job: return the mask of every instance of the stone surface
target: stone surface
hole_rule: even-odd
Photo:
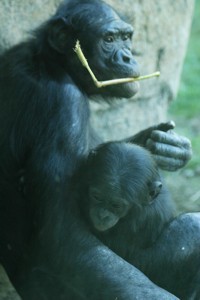
[[[155,123],[166,120],[166,114],[169,101],[175,98],[178,89],[181,71],[187,45],[191,22],[194,0],[150,0],[146,1],[142,0],[107,0],[106,2],[114,6],[120,13],[124,17],[133,24],[135,31],[135,37],[133,41],[133,46],[138,55],[137,59],[141,67],[141,74],[147,74],[158,70],[162,71],[159,79],[153,79],[141,82],[141,88],[139,93],[135,98],[127,100],[125,99],[117,100],[113,105],[93,103],[91,106],[93,111],[92,118],[92,123],[104,139],[119,139],[126,136],[131,135],[138,130]],[[0,0],[0,52],[28,36],[32,30],[39,24],[53,14],[60,0]],[[15,300],[19,299],[9,282],[3,270],[0,267],[0,300]]]
[[[29,35],[31,31],[40,23],[48,18],[48,16],[53,14],[59,2],[61,1],[57,0],[1,0],[0,3],[0,52],[5,48],[11,47],[9,46],[17,43],[25,37]]]

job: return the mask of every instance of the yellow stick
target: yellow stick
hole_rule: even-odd
[[[98,86],[98,81],[94,74],[90,68],[86,58],[85,57],[83,53],[81,48],[80,43],[81,42],[77,41],[75,47],[75,49],[74,50],[82,64],[88,71],[90,74],[96,86],[97,84]]]
[[[160,76],[160,72],[158,71],[154,73],[147,75],[136,77],[132,77],[115,79],[111,80],[103,81],[98,81],[91,69],[82,51],[79,40],[78,42],[77,40],[74,50],[82,64],[88,71],[90,74],[93,80],[95,85],[99,88],[111,85],[125,83],[131,82],[138,81],[151,78]]]

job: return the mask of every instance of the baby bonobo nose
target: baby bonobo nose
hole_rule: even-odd
[[[162,188],[162,182],[160,181],[155,181],[151,183],[150,187],[149,194],[151,198],[151,200],[155,199],[158,195],[160,192]]]

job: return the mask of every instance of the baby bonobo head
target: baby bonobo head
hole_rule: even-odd
[[[162,188],[162,184],[157,167],[150,153],[143,148],[132,144],[116,142],[110,142],[102,145],[90,153],[86,164],[84,173],[85,177],[84,182],[87,186],[87,198],[84,210],[86,212],[92,227],[98,231],[105,231],[116,225],[120,219],[124,218],[128,213],[134,210],[140,212],[144,207],[153,205]]]

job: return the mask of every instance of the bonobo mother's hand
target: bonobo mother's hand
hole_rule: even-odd
[[[191,142],[186,138],[178,135],[171,130],[175,127],[174,121],[170,121],[165,123],[161,123],[150,127],[125,140],[128,142],[135,143],[144,147],[151,151],[154,156],[157,163],[160,168],[166,170],[170,171],[174,171],[185,166],[187,162],[191,159],[192,153]]]
[[[180,168],[186,165],[187,162],[191,159],[192,153],[191,142],[186,138],[175,133],[172,129],[174,129],[175,125],[173,121],[165,123],[161,123],[153,128],[149,137],[146,141],[145,147],[153,154],[156,161],[159,167],[165,170],[171,171],[175,171]]]

